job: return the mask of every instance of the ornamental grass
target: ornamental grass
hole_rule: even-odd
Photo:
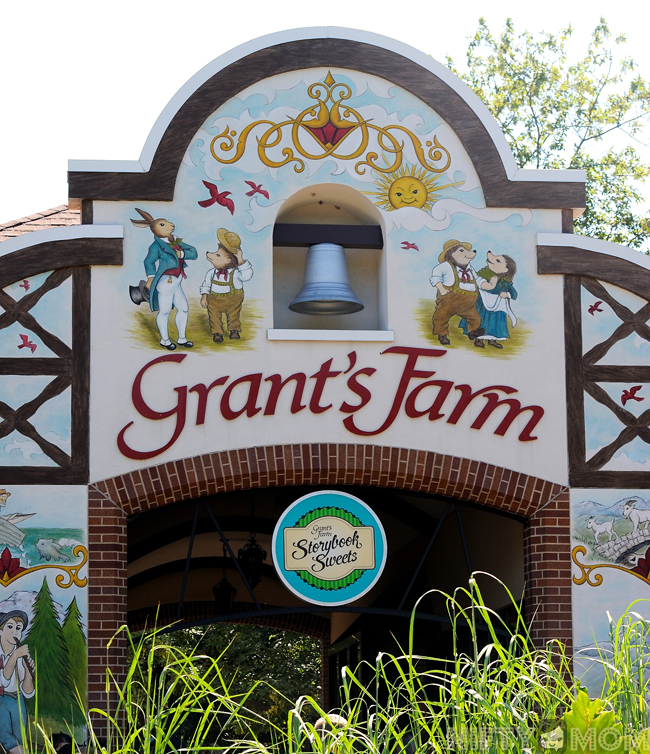
[[[225,752],[236,754],[358,754],[435,754],[444,752],[530,754],[543,751],[650,754],[648,723],[650,624],[636,610],[636,603],[618,620],[610,619],[609,641],[582,653],[575,667],[589,665],[590,688],[581,683],[561,642],[552,641],[542,648],[535,647],[518,602],[508,591],[515,619],[508,622],[486,604],[475,576],[493,578],[486,574],[473,574],[468,586],[442,596],[446,604],[454,649],[451,659],[420,656],[414,653],[417,610],[424,594],[411,615],[408,645],[395,654],[381,653],[374,663],[342,668],[340,709],[326,710],[312,695],[290,700],[286,720],[273,722],[251,703],[259,682],[243,693],[220,671],[221,658],[179,649],[159,629],[135,637],[124,626],[117,637],[128,641],[132,657],[123,682],[112,667],[106,672],[106,696],[113,701],[108,709],[90,709],[87,721],[88,748],[98,754],[159,754]],[[25,741],[27,754],[36,748],[30,732]]]

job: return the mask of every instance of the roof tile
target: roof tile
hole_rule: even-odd
[[[63,227],[81,224],[81,214],[80,210],[70,209],[68,205],[62,205],[57,207],[37,213],[5,223],[0,224],[0,242],[7,240],[10,238],[22,235],[29,232],[54,227]]]

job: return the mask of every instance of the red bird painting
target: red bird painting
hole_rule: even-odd
[[[29,348],[33,355],[38,345],[30,341],[28,336],[24,334],[20,334],[20,336],[22,343],[17,346],[18,349]]]
[[[25,280],[18,286],[24,289],[26,293],[28,291],[30,287],[29,280]]]
[[[595,303],[591,305],[588,309],[589,313],[593,316],[596,312],[600,312],[604,311],[600,308],[600,305],[604,302],[600,301],[596,301]]]
[[[621,402],[624,407],[628,400],[633,400],[639,402],[643,401],[645,397],[637,396],[636,393],[642,388],[641,384],[633,387],[629,390],[623,390],[621,397]]]
[[[265,197],[265,198],[269,199],[269,192],[263,189],[261,184],[257,185],[253,182],[245,180],[245,183],[249,185],[252,190],[246,193],[246,197],[250,197],[258,193]]]
[[[413,249],[411,250],[419,251],[419,249],[417,245],[413,243],[407,241],[403,241],[401,245],[402,245],[402,250],[408,250]]]
[[[211,198],[197,202],[201,207],[208,207],[216,203],[226,208],[234,215],[235,206],[233,200],[229,199],[230,191],[219,192],[217,186],[204,180],[203,183],[209,190]]]

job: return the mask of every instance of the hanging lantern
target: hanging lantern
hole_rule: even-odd
[[[310,246],[307,255],[303,285],[299,293],[289,306],[290,311],[305,314],[348,314],[362,311],[364,306],[350,286],[345,251],[341,245],[330,243],[321,243]]]
[[[262,566],[267,557],[267,553],[256,540],[255,533],[251,532],[249,541],[238,551],[238,561],[245,576],[249,583],[251,588],[255,588],[261,581]]]
[[[214,586],[212,590],[216,604],[216,610],[218,615],[225,615],[233,612],[236,589],[228,580],[225,569],[224,568],[222,579]]]

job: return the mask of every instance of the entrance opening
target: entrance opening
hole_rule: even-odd
[[[524,591],[523,519],[477,505],[431,495],[372,487],[344,486],[290,486],[220,494],[172,504],[132,516],[128,521],[128,615],[131,628],[174,623],[173,630],[222,622],[249,623],[293,631],[321,640],[324,660],[325,705],[337,706],[341,666],[367,661],[373,665],[379,651],[398,654],[409,646],[409,619],[417,600],[414,652],[436,658],[452,657],[452,634],[444,594],[466,586],[471,572],[487,572],[499,580],[477,577],[485,603],[508,621],[512,603],[506,589],[518,599]],[[303,495],[321,489],[339,489],[360,498],[377,514],[386,532],[388,555],[384,572],[372,590],[350,605],[330,607],[306,604],[287,589],[276,575],[271,558],[271,537],[278,518],[289,505]],[[242,570],[238,554],[252,539],[267,553],[259,571],[260,582],[253,587]],[[236,590],[229,602],[216,597],[212,589],[224,579]]]

